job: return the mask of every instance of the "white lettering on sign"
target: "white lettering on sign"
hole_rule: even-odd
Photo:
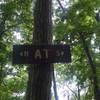
[[[20,52],[20,56],[24,56],[25,57],[29,56],[29,55],[28,51],[22,51],[24,52]]]
[[[64,52],[62,51],[57,50],[56,53],[58,57],[65,55],[64,54]]]
[[[64,52],[62,50],[61,52],[61,56],[64,56]]]
[[[45,49],[41,49],[43,50],[37,49],[33,51],[33,55],[34,59],[44,59],[42,58],[48,59],[49,57],[49,51],[51,50]],[[22,51],[19,53],[21,57],[29,57],[30,56],[28,51],[27,50],[23,50],[25,51]],[[64,55],[64,51],[60,50],[55,50],[55,54],[57,54],[55,56],[59,57],[63,57]]]
[[[40,60],[42,58],[40,50],[36,49],[38,50],[36,50],[34,55],[35,59],[39,58]]]
[[[43,50],[45,53],[45,58],[48,58],[48,50],[47,49],[43,49]]]

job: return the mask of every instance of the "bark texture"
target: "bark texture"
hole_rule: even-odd
[[[28,69],[29,73],[29,77],[27,89],[26,96],[26,100],[51,100],[51,88],[52,72],[52,64],[43,63],[39,64],[31,65]],[[33,44],[37,45],[46,44],[51,44],[52,42],[52,35],[51,30],[52,26],[51,15],[51,6],[52,0],[36,0],[36,4],[34,14],[34,27],[33,40]]]

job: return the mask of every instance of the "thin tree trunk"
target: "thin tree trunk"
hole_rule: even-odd
[[[53,85],[54,91],[55,100],[59,100],[58,97],[57,91],[56,82],[54,70],[54,66],[53,69],[53,83],[54,87]]]
[[[2,39],[2,36],[5,32],[5,23],[6,19],[5,21],[5,15],[4,17],[0,23],[0,39]]]
[[[80,89],[79,82],[77,88],[78,86],[78,100],[81,100],[80,95]]]
[[[26,100],[51,100],[51,89],[52,73],[52,65],[50,64],[44,63],[39,64],[31,65],[28,69],[29,73],[29,77],[27,89],[26,96]],[[33,40],[33,44],[37,45],[46,44],[51,44],[52,42],[51,25],[52,27],[51,16],[51,6],[52,0],[36,0],[36,4],[34,14],[34,27]]]
[[[69,95],[69,93],[67,99],[70,100]]]
[[[99,86],[97,78],[96,69],[96,65],[95,67],[91,56],[88,48],[85,41],[84,36],[82,33],[79,33],[81,39],[83,44],[84,50],[87,56],[89,64],[90,64],[92,72],[92,79],[93,83],[94,91],[95,100],[100,100],[100,93]]]

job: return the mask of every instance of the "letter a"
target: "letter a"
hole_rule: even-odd
[[[40,58],[41,60],[41,54],[39,50],[36,50],[35,55],[35,59]]]

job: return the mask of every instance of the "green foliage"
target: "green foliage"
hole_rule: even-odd
[[[21,96],[20,96],[23,92],[24,94],[26,90],[27,76],[26,69],[21,66],[19,66],[23,68],[15,68],[12,66],[9,65],[4,68],[6,68],[5,71],[5,76],[2,81],[2,83],[0,83],[0,99],[3,100],[16,100],[16,99],[19,100],[20,100]],[[15,99],[13,99],[14,97]]]
[[[26,66],[21,66],[23,65],[17,66],[12,65],[12,50],[13,44],[17,44],[18,43],[22,44],[24,43],[28,43],[32,42],[33,22],[32,24],[33,19],[31,3],[32,3],[32,0],[4,0],[4,2],[0,3],[0,100],[22,100],[26,99],[24,98],[26,89],[27,81],[27,75]],[[20,32],[21,34],[21,40],[15,39],[14,38],[14,31],[16,32]],[[22,95],[23,93],[24,95]]]
[[[78,84],[80,88],[80,90],[84,90],[84,94],[82,95],[81,96],[82,100],[88,100],[92,99],[94,95],[93,92],[93,88],[91,83],[92,81],[92,72],[86,56],[84,52],[84,48],[83,48],[81,40],[79,36],[79,32],[84,33],[85,40],[87,45],[88,46],[95,65],[97,69],[97,75],[99,83],[99,87],[100,85],[100,67],[99,69],[100,61],[100,20],[99,23],[96,19],[96,13],[100,8],[100,0],[70,0],[69,2],[70,6],[67,9],[67,11],[65,7],[65,15],[64,15],[62,10],[58,7],[59,8],[54,9],[54,15],[55,19],[53,23],[53,35],[55,36],[55,40],[54,43],[56,44],[61,43],[70,44],[71,48],[72,58],[72,63],[70,64],[56,64],[55,66],[58,76],[60,76],[60,80],[57,81],[62,84],[64,80],[64,82],[72,83],[73,82],[77,83],[76,88]],[[24,96],[17,96],[19,95],[26,92],[27,75],[26,66],[16,66],[12,65],[12,48],[13,44],[27,44],[32,43],[32,34],[34,30],[33,21],[32,8],[32,4],[33,0],[4,0],[4,2],[0,3],[0,100],[24,100]],[[20,33],[21,39],[17,39],[15,34],[15,36],[14,37],[14,32]]]
[[[67,65],[66,64],[62,65],[56,65],[56,69],[57,71],[60,75],[62,79],[65,79],[65,81],[72,82],[73,82],[72,80],[78,84],[79,84],[81,90],[87,89],[87,87],[92,86],[91,81],[92,83],[92,71],[87,58],[84,51],[84,47],[83,46],[80,38],[79,33],[83,33],[85,38],[86,44],[88,47],[91,55],[93,59],[93,63],[95,63],[96,70],[99,83],[100,86],[100,77],[99,79],[100,73],[99,63],[100,55],[100,37],[99,39],[100,31],[100,21],[99,23],[96,19],[96,13],[99,9],[100,5],[100,1],[98,0],[71,0],[69,1],[71,5],[70,6],[67,10],[66,18],[62,21],[61,18],[62,13],[56,12],[55,13],[56,17],[57,15],[58,20],[55,20],[55,31],[53,31],[57,34],[54,34],[59,42],[57,43],[61,43],[61,41],[62,41],[67,44],[70,44],[71,46],[72,59],[72,63]],[[93,87],[92,89],[92,93],[90,89],[88,89],[86,97],[84,93],[84,96],[85,100],[89,100],[93,98]]]

